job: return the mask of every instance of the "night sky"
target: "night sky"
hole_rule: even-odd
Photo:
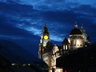
[[[91,43],[96,42],[96,6],[96,0],[0,0],[0,39],[12,41],[16,43],[26,50],[27,50],[31,53],[33,53],[36,57],[38,53],[40,40],[42,31],[44,26],[46,21],[46,23],[48,28],[48,30],[50,34],[50,38],[53,44],[61,45],[61,44],[65,37],[68,38],[71,30],[74,28],[75,20],[77,23],[80,30],[82,24],[83,22],[86,31],[90,38]]]

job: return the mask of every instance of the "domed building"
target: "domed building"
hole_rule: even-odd
[[[75,23],[74,28],[70,33],[68,40],[70,44],[70,50],[75,50],[75,49],[84,47],[84,39],[82,33],[78,28],[78,25],[76,24]]]
[[[87,46],[89,42],[89,38],[84,28],[84,26],[81,26],[81,30],[78,29],[78,25],[76,23],[74,26],[74,29],[71,31],[68,39],[66,38],[64,39],[61,46],[56,45],[56,44],[53,46],[49,36],[49,34],[47,26],[45,25],[42,33],[41,36],[39,47],[39,58],[43,60],[44,62],[45,60],[45,62],[49,67],[49,72],[63,72],[63,69],[61,68],[56,67],[56,59],[60,57],[64,54],[70,52],[68,51],[77,50],[79,48],[87,47]]]

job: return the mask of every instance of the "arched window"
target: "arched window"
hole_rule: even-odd
[[[76,45],[79,46],[80,46],[80,44],[79,40],[77,40]]]
[[[65,45],[63,45],[63,50],[65,50]]]
[[[66,51],[68,49],[66,44]]]

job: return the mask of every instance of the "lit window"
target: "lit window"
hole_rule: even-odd
[[[14,66],[17,64],[13,63],[10,65]]]
[[[80,43],[77,39],[77,46],[81,45],[80,44]]]
[[[69,44],[70,43],[70,39],[68,39]]]
[[[23,64],[23,66],[26,66],[26,64]]]
[[[63,45],[63,49],[65,50],[65,45]]]
[[[87,47],[87,45],[84,46]]]
[[[46,42],[45,43],[44,41],[43,46],[46,46]]]
[[[27,65],[30,66],[30,64]]]
[[[66,51],[67,49],[67,44],[66,46]]]

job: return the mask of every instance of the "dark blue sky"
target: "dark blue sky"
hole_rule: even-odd
[[[96,7],[96,0],[37,0],[39,1],[33,0],[0,0],[0,39],[8,40],[13,41],[20,45],[21,46],[25,49],[32,53],[36,56],[39,48],[39,44],[41,35],[45,22],[46,22],[50,34],[50,38],[54,45],[55,44],[60,45],[65,37],[67,37],[68,39],[71,30],[75,27],[74,26],[76,20],[79,27],[79,30],[82,24],[83,23],[85,27],[87,33],[90,37],[91,44],[92,42],[96,42]]]

